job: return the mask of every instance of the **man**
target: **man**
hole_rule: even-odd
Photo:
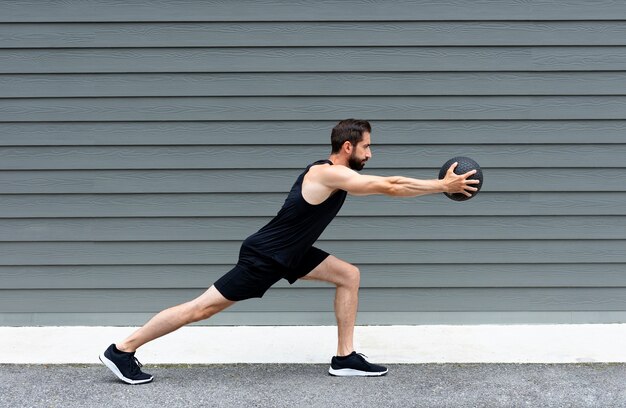
[[[154,377],[141,371],[139,362],[133,355],[140,346],[190,323],[206,319],[242,300],[262,296],[274,283],[284,278],[292,284],[299,279],[327,281],[337,286],[334,306],[338,329],[337,355],[332,358],[329,373],[336,376],[378,376],[387,374],[387,368],[369,362],[353,348],[353,338],[358,302],[358,293],[360,276],[358,268],[312,246],[339,211],[348,193],[352,195],[384,194],[391,196],[417,196],[436,193],[461,193],[467,196],[478,190],[471,184],[478,184],[479,180],[468,180],[475,170],[458,176],[453,172],[456,164],[452,165],[443,180],[422,180],[397,176],[391,178],[357,174],[371,157],[371,127],[368,121],[349,119],[339,122],[333,129],[331,135],[331,156],[326,160],[321,160],[309,165],[296,181],[277,216],[257,232],[243,241],[237,265],[199,297],[189,302],[164,310],[123,341],[112,345],[100,355],[100,360],[124,382],[135,384],[150,382]]]

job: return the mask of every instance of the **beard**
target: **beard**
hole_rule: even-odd
[[[361,159],[357,158],[354,154],[349,157],[348,162],[349,168],[350,168],[356,171],[359,171],[363,169],[366,161],[368,160],[366,159]]]

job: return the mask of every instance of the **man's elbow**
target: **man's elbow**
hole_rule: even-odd
[[[401,185],[396,182],[395,180],[390,178],[391,179],[386,179],[382,186],[381,187],[380,193],[389,196],[399,196],[403,195],[403,190],[404,190]]]

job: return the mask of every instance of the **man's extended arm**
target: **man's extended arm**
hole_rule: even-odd
[[[330,166],[320,175],[319,182],[330,188],[344,190],[353,195],[363,195],[382,194],[392,196],[401,196],[408,197],[439,193],[461,193],[469,196],[478,189],[471,185],[478,184],[479,180],[471,180],[467,178],[476,173],[475,169],[462,175],[455,174],[456,163],[449,169],[444,179],[424,180],[399,176],[386,177],[366,175],[362,175],[344,166]]]

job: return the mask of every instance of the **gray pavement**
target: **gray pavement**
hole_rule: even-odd
[[[328,376],[327,365],[239,364],[225,365],[144,366],[144,370],[156,376],[153,383],[131,386],[120,382],[103,365],[0,365],[0,407],[272,407],[544,407],[626,407],[626,364],[526,364],[447,364],[389,365],[389,375],[379,378],[339,378]]]

